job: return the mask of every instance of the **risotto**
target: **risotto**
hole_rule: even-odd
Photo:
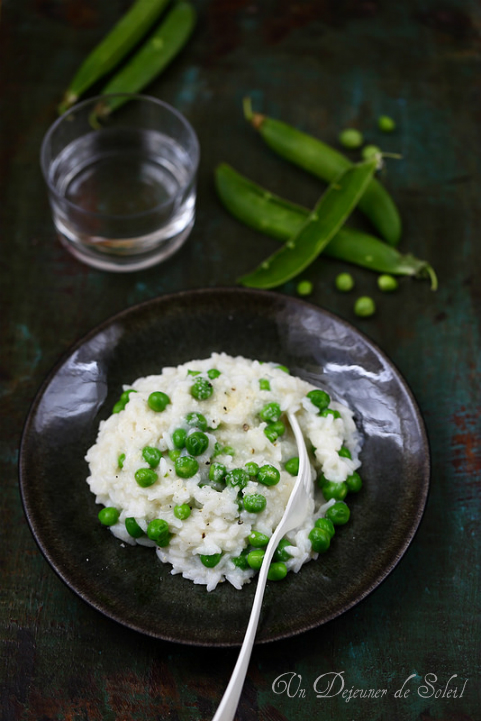
[[[295,411],[309,450],[312,480],[312,496],[306,520],[280,542],[269,571],[270,580],[282,579],[289,571],[298,572],[302,565],[327,550],[336,527],[347,522],[350,513],[344,496],[360,489],[359,465],[360,438],[350,409],[278,365],[215,353],[209,358],[163,369],[161,374],[140,378],[126,387],[111,416],[100,424],[97,440],[86,454],[90,474],[87,481],[98,503],[103,505],[98,518],[119,540],[154,548],[160,561],[172,565],[172,572],[199,584],[205,584],[209,592],[226,579],[238,590],[255,575],[262,562],[265,547],[283,514],[299,468],[295,439],[284,414]]]

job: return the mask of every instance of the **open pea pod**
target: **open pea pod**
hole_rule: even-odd
[[[244,102],[244,113],[246,118],[259,133],[267,145],[279,155],[327,182],[332,182],[344,171],[353,165],[351,161],[338,151],[314,137],[299,130],[282,121],[257,113],[253,113],[248,98]],[[382,184],[373,177],[358,206],[371,221],[385,240],[391,245],[397,245],[400,239],[402,227],[399,212],[392,198]]]
[[[249,226],[274,238],[286,241],[299,230],[309,215],[308,209],[284,199],[270,192],[239,173],[227,164],[223,163],[215,169],[215,183],[218,196],[228,211],[239,220]],[[411,254],[402,254],[398,250],[372,235],[351,227],[342,226],[325,248],[323,253],[328,257],[361,266],[376,272],[430,279],[432,291],[437,289],[437,278],[434,270],[428,262],[417,258]]]
[[[250,287],[267,289],[281,285],[296,276],[313,262],[339,230],[358,203],[372,178],[379,161],[377,157],[352,166],[343,172],[327,189],[300,227],[283,246],[251,273],[239,279],[240,284]]]
[[[128,11],[101,42],[94,49],[87,57],[78,70],[66,91],[63,100],[58,108],[59,114],[63,113],[77,101],[79,97],[95,83],[113,69],[135,46],[147,32],[167,5],[170,0],[136,0]]]

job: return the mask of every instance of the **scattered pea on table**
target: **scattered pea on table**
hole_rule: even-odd
[[[353,128],[345,128],[339,135],[339,141],[341,145],[348,149],[355,149],[361,147],[364,141],[362,133],[358,130]]]
[[[373,299],[368,296],[360,296],[356,301],[354,305],[354,312],[357,316],[362,317],[367,317],[371,316],[375,313],[376,309],[375,303]]]
[[[384,292],[390,292],[395,291],[398,287],[398,281],[392,276],[388,274],[381,274],[377,280],[377,284],[380,290]]]
[[[389,116],[385,115],[381,115],[378,119],[378,126],[381,131],[386,132],[392,132],[396,129],[396,124],[394,120]]]
[[[297,284],[297,288],[296,288],[298,295],[303,296],[307,296],[311,294],[313,290],[313,285],[311,281],[306,280],[302,280]]]
[[[336,289],[342,292],[348,292],[352,290],[354,286],[354,280],[351,274],[347,272],[342,272],[344,273],[340,273],[336,276],[335,283]]]

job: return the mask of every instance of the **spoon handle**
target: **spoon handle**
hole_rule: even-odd
[[[299,473],[282,518],[268,543],[258,577],[256,591],[247,628],[238,659],[223,697],[212,721],[233,721],[243,687],[257,630],[267,578],[270,563],[280,540],[284,534],[301,523],[306,514],[308,493],[306,489],[306,480],[310,478],[310,469],[308,456],[301,430],[294,414],[289,412],[288,417],[298,445],[300,461]]]
[[[272,536],[266,550],[263,562],[257,580],[257,585],[248,625],[238,659],[223,697],[212,721],[233,721],[244,683],[255,638],[265,589],[270,562],[280,539],[284,531],[284,525],[280,524]]]

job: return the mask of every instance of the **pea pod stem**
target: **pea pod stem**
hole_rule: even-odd
[[[280,156],[301,167],[312,174],[330,183],[344,171],[353,165],[346,156],[319,140],[283,122],[252,111],[250,99],[246,98],[244,102],[244,116],[259,133],[268,146]],[[396,205],[387,191],[377,179],[373,178],[359,203],[359,208],[363,211],[389,245],[397,245],[401,236],[401,220]]]
[[[308,209],[284,199],[270,192],[239,173],[227,164],[222,163],[215,170],[215,183],[218,196],[228,211],[240,221],[257,230],[282,241],[286,241],[299,230],[309,214]],[[402,254],[396,249],[370,234],[344,225],[331,240],[324,250],[324,255],[334,259],[364,267],[376,272],[430,279],[432,291],[437,289],[437,278],[434,270],[428,262],[417,258],[411,254]]]
[[[131,7],[107,35],[92,51],[81,65],[66,91],[63,99],[58,108],[58,113],[62,114],[76,102],[82,94],[96,82],[113,69],[128,54],[147,32],[160,15],[170,0],[136,0]]]
[[[122,93],[137,93],[149,84],[154,78],[158,76],[182,49],[191,35],[196,23],[196,12],[193,5],[189,2],[181,0],[174,5],[167,15],[132,58],[107,84],[102,90],[103,95]],[[97,109],[98,116],[105,116],[126,102],[127,98],[118,97],[105,100]]]
[[[244,286],[269,289],[280,285],[296,276],[312,263],[342,226],[359,201],[373,175],[379,160],[374,158],[350,167],[331,183],[314,208],[308,215],[296,233],[292,235],[284,245],[251,273],[238,280]]]

